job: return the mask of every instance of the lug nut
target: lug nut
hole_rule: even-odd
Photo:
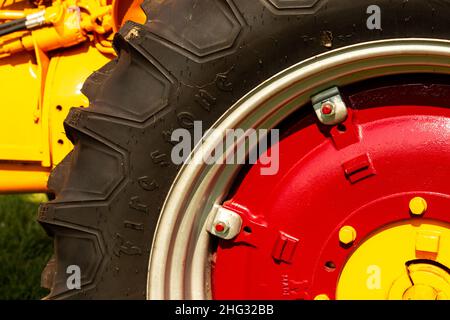
[[[356,230],[351,226],[343,226],[339,231],[339,239],[342,244],[347,245],[348,245],[355,241],[357,234]]]
[[[242,220],[241,216],[237,213],[231,210],[226,208],[219,205],[214,205],[213,209],[208,218],[207,227],[207,231],[213,235],[225,240],[230,240],[237,236],[241,231],[242,224]]]
[[[409,203],[409,208],[412,215],[418,216],[422,215],[426,212],[427,208],[427,203],[425,199],[421,197],[415,197],[411,199]]]
[[[327,296],[329,295],[324,294],[320,294],[316,296],[315,295],[314,300],[329,300],[331,299]]]
[[[216,223],[214,227],[216,232],[219,233],[223,234],[227,232],[229,228],[226,223],[220,221]]]
[[[334,104],[329,101],[325,102],[321,105],[321,111],[322,115],[326,116],[330,116],[334,114],[335,112],[335,108]]]
[[[343,122],[347,118],[348,114],[347,107],[344,100],[339,91],[339,87],[332,87],[328,89],[318,93],[311,97],[311,102],[313,106],[314,111],[318,119],[322,124],[327,125],[336,125]]]

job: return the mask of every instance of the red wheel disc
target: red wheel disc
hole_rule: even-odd
[[[350,254],[366,236],[382,226],[392,222],[413,219],[407,206],[411,197],[420,196],[427,198],[429,209],[424,218],[449,221],[446,211],[450,206],[450,109],[446,107],[447,101],[431,106],[421,102],[393,105],[385,101],[381,104],[368,98],[348,100],[349,115],[343,124],[331,127],[320,126],[313,113],[300,119],[279,143],[279,172],[274,176],[262,176],[259,164],[252,166],[224,206],[240,214],[243,220],[242,231],[234,240],[220,240],[215,257],[213,272],[213,298],[218,299],[308,299],[323,293],[334,299],[339,274]],[[351,222],[358,232],[358,239],[348,247],[339,243],[338,234],[340,227]]]

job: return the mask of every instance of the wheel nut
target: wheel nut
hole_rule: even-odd
[[[217,233],[223,234],[227,233],[227,232],[229,229],[228,225],[225,223],[220,221],[215,224],[214,228]]]
[[[348,245],[355,241],[357,234],[356,230],[351,226],[343,226],[339,231],[339,239],[342,244],[347,245]]]
[[[328,101],[326,102],[324,102],[321,106],[321,111],[322,115],[326,116],[330,116],[334,114],[335,112],[335,108],[334,104]]]
[[[327,296],[329,295],[324,294],[320,294],[318,295],[313,299],[316,300],[329,300],[331,299]]]
[[[209,215],[206,225],[206,230],[213,235],[225,240],[229,240],[235,238],[241,231],[242,223],[242,219],[240,215],[232,210],[231,210],[220,205],[215,205]]]
[[[425,199],[421,197],[415,197],[409,201],[409,208],[412,215],[418,216],[422,215],[426,212],[427,208],[427,203]]]
[[[339,91],[339,87],[332,87],[328,89],[323,91],[316,94],[311,97],[311,102],[315,113],[318,119],[322,124],[327,125],[336,125],[343,122],[347,118],[348,114],[348,109],[344,100],[342,96]]]

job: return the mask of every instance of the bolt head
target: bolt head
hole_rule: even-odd
[[[218,237],[222,239],[229,240],[234,238],[241,232],[242,220],[241,216],[237,213],[227,208],[223,207],[219,205],[215,205],[208,218],[207,223],[207,231],[213,235]]]
[[[215,233],[216,232],[222,234],[228,232],[229,226],[225,223],[221,221],[218,221],[214,226]]]
[[[427,209],[427,203],[425,199],[421,197],[415,197],[411,199],[409,203],[409,208],[412,215],[419,216],[423,215],[426,211]]]
[[[343,226],[339,231],[339,239],[342,244],[347,245],[348,245],[354,242],[357,236],[357,233],[355,229],[351,226]]]
[[[329,296],[325,294],[320,294],[316,296],[315,295],[314,300],[330,300]]]
[[[321,109],[320,108],[322,115],[327,116],[332,116],[335,112],[335,106],[332,102],[328,101],[327,101],[323,103],[322,102]]]

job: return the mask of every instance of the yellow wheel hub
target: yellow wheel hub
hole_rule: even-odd
[[[338,282],[336,295],[336,299],[369,299],[418,300],[422,299],[431,300],[441,300],[450,298],[450,225],[435,221],[413,219],[406,223],[398,223],[386,226],[370,236],[353,252],[343,268]]]
[[[389,292],[388,298],[396,300],[442,300],[450,298],[450,276],[444,268],[428,263],[420,263],[407,266],[407,274],[402,276],[394,282]]]

